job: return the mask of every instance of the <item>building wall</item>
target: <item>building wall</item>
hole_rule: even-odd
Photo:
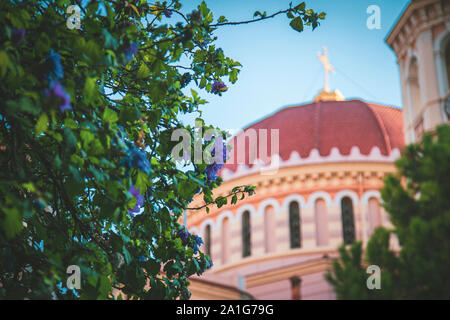
[[[415,0],[410,4],[394,27],[386,42],[393,48],[398,60],[400,74],[404,112],[404,126],[405,138],[407,143],[418,141],[424,131],[433,131],[437,125],[449,122],[449,116],[445,109],[445,104],[450,97],[449,72],[445,61],[450,54],[450,50],[446,50],[450,39],[450,2],[446,0]]]
[[[257,299],[290,299],[292,295],[290,277],[301,276],[300,295],[302,299],[325,299],[334,298],[333,291],[323,276],[329,266],[328,262],[321,262],[316,266],[314,261],[337,255],[337,248],[343,243],[342,226],[341,201],[345,196],[352,199],[356,239],[366,243],[377,224],[391,228],[388,216],[379,205],[381,201],[379,191],[386,175],[395,171],[393,163],[362,162],[346,163],[315,164],[297,167],[281,168],[276,174],[268,176],[258,175],[245,176],[222,184],[216,191],[215,196],[228,193],[235,185],[258,185],[256,195],[249,197],[235,205],[228,205],[220,209],[212,209],[208,215],[201,210],[187,212],[188,230],[199,234],[204,238],[207,224],[211,229],[211,256],[215,266],[207,273],[227,277],[240,275],[244,277],[246,285],[245,289]],[[301,248],[290,249],[289,205],[293,200],[299,204],[300,212]],[[250,214],[251,244],[251,256],[242,257],[242,216],[247,210]],[[317,243],[318,225],[323,225],[329,242]],[[316,216],[318,202],[324,202],[325,214],[318,218]],[[192,207],[201,203],[201,199],[193,199]],[[271,247],[267,245],[268,237],[272,243]],[[224,222],[229,226],[224,231]],[[253,278],[263,279],[254,282]],[[222,261],[226,255],[228,261]],[[229,252],[224,255],[224,249]]]

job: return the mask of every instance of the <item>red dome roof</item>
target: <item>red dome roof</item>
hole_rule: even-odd
[[[396,108],[368,103],[358,100],[349,101],[320,101],[305,105],[285,108],[266,118],[248,127],[244,131],[251,129],[267,129],[268,152],[270,156],[270,129],[279,129],[279,155],[283,161],[287,161],[295,150],[302,158],[308,157],[311,151],[316,148],[321,156],[328,156],[335,146],[343,156],[350,154],[351,148],[355,146],[359,148],[361,154],[368,155],[374,147],[378,147],[382,155],[389,155],[393,149],[402,149],[404,144],[402,110]],[[228,163],[224,167],[230,170],[237,171],[236,148],[231,151],[235,159],[234,164]],[[249,152],[248,137],[244,148],[246,153],[246,163],[250,168],[248,156]],[[253,147],[250,152],[254,155],[258,148]],[[230,144],[236,145],[236,136]]]

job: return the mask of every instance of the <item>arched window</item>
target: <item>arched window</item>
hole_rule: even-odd
[[[378,199],[374,198],[370,198],[368,204],[369,208],[369,235],[371,235],[375,229],[376,228],[382,225],[381,211]]]
[[[211,226],[208,224],[205,229],[204,240],[205,246],[205,250],[206,254],[210,256],[211,254]]]
[[[419,82],[419,72],[417,59],[414,57],[410,63],[407,82],[409,93],[409,98],[410,112],[412,116],[413,121],[419,113],[421,109],[422,100],[421,96],[421,92]]]
[[[315,202],[315,215],[316,237],[316,246],[324,246],[328,245],[329,241],[329,235],[328,222],[326,202],[322,199],[317,199]]]
[[[250,213],[249,211],[245,211],[242,216],[242,257],[246,257],[251,255],[251,241],[250,220]]]
[[[355,240],[355,230],[354,217],[352,200],[348,197],[344,197],[341,201],[342,222],[342,226],[344,243],[346,244],[350,244],[354,242]]]
[[[222,240],[221,248],[222,246],[222,253],[221,251],[222,257],[222,264],[224,264],[228,263],[229,259],[229,243],[230,239],[229,230],[229,218],[224,218],[222,222],[222,237],[221,242]]]
[[[290,238],[290,244],[291,248],[300,248],[301,246],[301,236],[300,215],[300,210],[298,202],[294,201],[289,204],[289,216]]]
[[[275,237],[276,233],[275,232],[276,226],[275,221],[274,210],[273,206],[268,206],[265,208],[264,215],[264,230],[265,252],[267,253],[275,251],[276,241],[275,242]]]

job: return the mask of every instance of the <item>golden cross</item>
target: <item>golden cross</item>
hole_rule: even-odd
[[[329,77],[328,72],[333,72],[334,74],[334,69],[332,65],[330,64],[328,59],[327,48],[325,47],[323,47],[323,53],[322,55],[319,51],[318,56],[318,57],[322,64],[323,64],[325,77],[324,84],[324,91],[329,92]]]

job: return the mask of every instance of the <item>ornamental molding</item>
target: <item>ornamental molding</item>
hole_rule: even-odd
[[[306,165],[325,164],[329,163],[362,162],[392,163],[400,157],[400,152],[398,148],[393,149],[389,155],[383,155],[377,146],[373,147],[371,151],[368,155],[361,154],[359,147],[353,146],[349,155],[342,155],[337,147],[333,147],[329,155],[327,156],[320,156],[318,149],[312,149],[308,157],[302,158],[296,150],[292,152],[289,159],[283,161],[278,154],[273,156],[270,164],[265,165],[261,160],[256,160],[254,165],[251,168],[246,165],[239,165],[236,171],[232,171],[226,168],[222,171],[221,175],[224,181],[228,181],[243,177],[257,174],[270,175],[270,173],[276,174],[277,169],[293,167]]]
[[[421,33],[432,30],[432,28],[449,20],[450,14],[445,4],[446,0],[427,0],[423,1],[413,1],[407,8],[396,22],[390,33],[386,39],[387,44],[394,50],[399,57],[404,55],[407,51],[406,47],[412,46]]]

